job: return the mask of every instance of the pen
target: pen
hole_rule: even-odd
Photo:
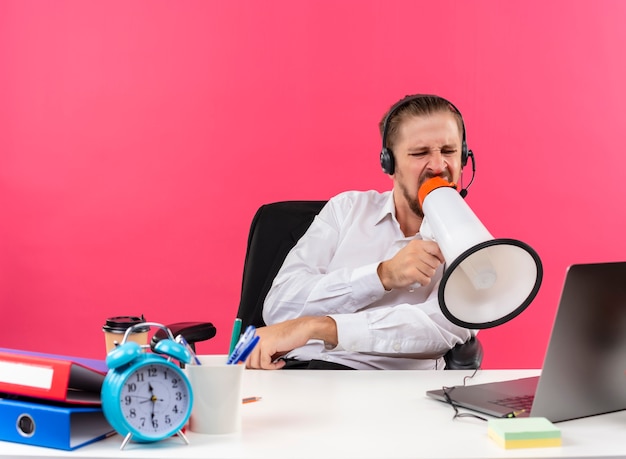
[[[522,410],[516,410],[508,413],[503,417],[508,418],[514,418],[527,411],[524,409],[520,409]]]
[[[259,401],[263,398],[261,397],[255,396],[253,397],[247,397],[242,399],[242,403],[245,404],[254,402]]]
[[[254,336],[252,340],[248,343],[245,346],[241,351],[239,355],[233,363],[237,364],[245,362],[245,361],[259,341],[261,337],[257,336]]]
[[[246,349],[250,343],[255,337],[256,328],[250,324],[235,346],[233,351],[229,355],[227,360],[227,364],[236,364],[242,353]]]
[[[196,365],[201,365],[201,363],[197,356],[189,344],[186,340],[183,335],[178,335],[175,339],[175,341],[183,345],[189,352],[193,360]]]
[[[236,345],[240,337],[242,323],[242,319],[238,318],[236,318],[233,326],[229,350],[229,355],[233,352]]]

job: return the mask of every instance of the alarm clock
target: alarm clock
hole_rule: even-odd
[[[123,449],[130,440],[142,443],[159,441],[177,434],[188,445],[188,441],[181,429],[190,417],[193,401],[193,395],[190,382],[180,366],[173,363],[171,359],[187,364],[191,362],[191,354],[183,345],[176,343],[169,328],[157,323],[144,322],[128,328],[120,345],[111,351],[105,359],[109,370],[103,381],[101,392],[102,408],[106,419],[117,432],[125,437],[120,449]],[[151,345],[140,345],[127,339],[135,327],[147,326],[158,326],[166,331],[168,338],[162,339],[154,345],[153,352],[147,352]]]

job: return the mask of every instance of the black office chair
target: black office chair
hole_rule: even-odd
[[[195,353],[197,342],[204,341],[213,338],[216,334],[216,327],[210,322],[179,322],[166,325],[175,337],[182,335]],[[167,333],[163,329],[159,329],[153,334],[151,341],[151,348],[153,349],[157,342],[167,337]]]
[[[262,205],[253,217],[249,233],[243,274],[241,296],[237,315],[242,321],[242,329],[250,325],[261,327],[265,325],[262,315],[264,301],[273,281],[289,251],[304,234],[315,217],[326,203],[326,201],[285,201]],[[444,356],[447,369],[474,369],[480,367],[483,354],[482,345],[475,337],[465,343],[457,345]]]

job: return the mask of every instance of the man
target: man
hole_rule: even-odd
[[[439,176],[458,184],[467,155],[463,119],[454,106],[439,96],[408,96],[392,106],[380,123],[383,145],[380,163],[393,180],[393,189],[384,193],[351,191],[342,193],[329,200],[306,233],[288,255],[265,300],[263,317],[268,326],[256,330],[261,340],[246,363],[249,368],[276,369],[284,368],[431,369],[444,367],[443,355],[452,347],[469,339],[473,332],[451,324],[441,313],[437,298],[437,287],[442,275],[444,259],[436,242],[422,239],[419,233],[423,215],[417,196],[420,185],[429,178]]]

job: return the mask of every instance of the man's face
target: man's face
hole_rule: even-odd
[[[393,147],[393,152],[395,161],[394,188],[401,193],[409,208],[419,217],[423,217],[423,213],[418,201],[418,189],[427,180],[435,176],[440,176],[451,182],[458,183],[461,173],[461,153],[462,137],[456,118],[452,112],[437,112],[433,114],[422,116],[413,116],[403,121],[399,128],[397,141]]]

